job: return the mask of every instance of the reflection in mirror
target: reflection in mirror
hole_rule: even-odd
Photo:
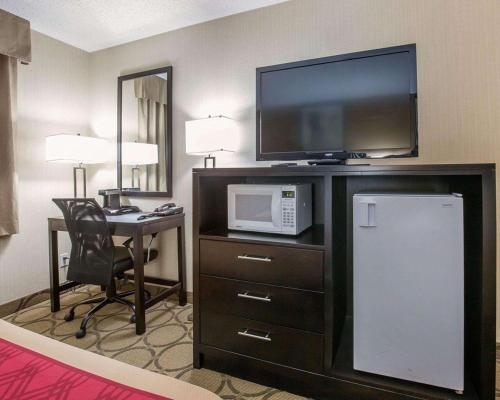
[[[121,140],[121,161],[118,165],[122,194],[132,196],[171,196],[172,189],[171,184],[172,171],[171,124],[171,67],[167,67],[156,70],[125,76],[119,78],[119,101],[121,105],[119,109],[119,140]]]

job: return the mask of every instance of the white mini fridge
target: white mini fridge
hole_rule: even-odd
[[[450,389],[460,392],[464,387],[464,260],[463,199],[458,195],[363,194],[353,196],[353,281],[354,369],[367,372]]]

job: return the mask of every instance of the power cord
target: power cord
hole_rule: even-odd
[[[65,282],[69,282],[68,281],[67,275],[68,271],[70,257],[66,256],[62,256],[61,258],[62,264],[60,267],[64,272],[64,276]],[[75,287],[72,287],[71,289],[74,294],[75,291]]]

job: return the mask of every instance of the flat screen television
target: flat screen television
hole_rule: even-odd
[[[256,99],[257,125],[256,160],[325,160],[339,158],[339,154],[349,154],[353,157],[414,157],[418,155],[417,136],[417,100],[416,45],[407,45],[334,56],[267,67],[257,68],[257,95]]]

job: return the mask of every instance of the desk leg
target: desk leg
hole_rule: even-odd
[[[49,226],[48,236],[49,240],[49,262],[50,284],[50,297],[51,311],[56,312],[60,310],[60,294],[59,281],[58,258],[58,240],[57,231],[52,230]]]
[[[177,227],[177,234],[178,256],[178,279],[181,284],[179,291],[179,306],[185,306],[187,302],[186,281],[186,265],[185,242],[185,226],[183,221],[182,224]]]
[[[145,306],[144,283],[144,263],[143,242],[143,238],[142,234],[138,234],[133,237],[134,269],[135,297],[136,330],[136,334],[140,335],[144,333],[146,329],[145,324]]]

